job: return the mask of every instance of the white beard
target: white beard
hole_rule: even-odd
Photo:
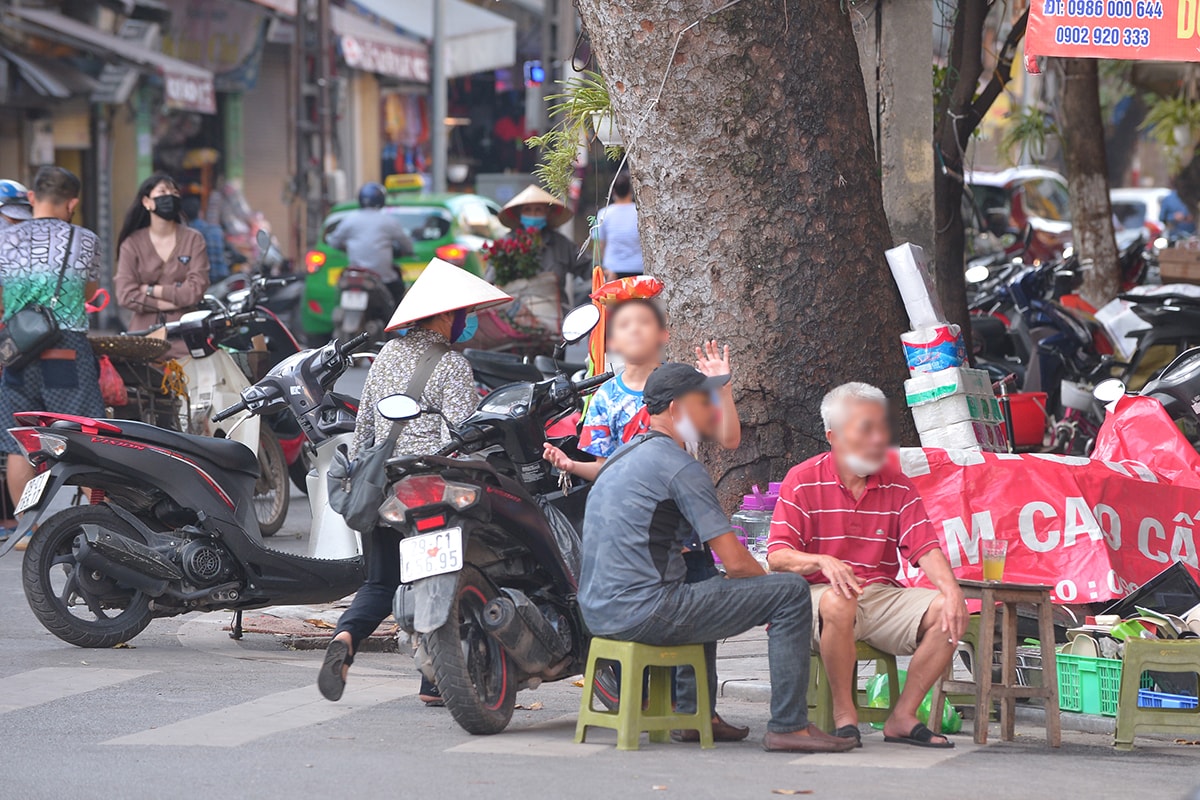
[[[841,457],[842,461],[847,468],[856,475],[864,478],[878,473],[885,466],[885,460],[873,461],[865,459],[853,454],[846,454]]]

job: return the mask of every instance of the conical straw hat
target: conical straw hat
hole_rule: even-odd
[[[530,185],[511,200],[504,206],[498,217],[502,223],[511,229],[521,228],[520,217],[520,206],[532,204],[542,204],[551,206],[547,214],[547,226],[553,228],[558,227],[573,217],[573,212],[565,206],[563,202],[536,185]]]
[[[477,310],[503,304],[512,300],[511,296],[485,281],[458,267],[435,257],[429,263],[413,285],[407,292],[388,323],[387,332],[408,327],[421,320],[446,312],[467,309]]]

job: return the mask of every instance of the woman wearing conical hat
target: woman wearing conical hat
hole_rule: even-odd
[[[379,399],[406,392],[418,364],[430,348],[443,351],[418,399],[423,407],[438,409],[454,425],[466,419],[475,409],[479,399],[470,365],[462,355],[448,348],[453,343],[469,340],[474,333],[473,311],[507,303],[513,298],[490,284],[449,263],[435,258],[411,287],[389,321],[387,331],[405,330],[405,335],[386,343],[371,367],[364,386],[350,455],[351,459],[390,431],[392,423],[380,416],[374,406]],[[325,698],[336,701],[341,697],[348,669],[360,645],[391,612],[393,598],[400,581],[398,538],[378,529],[362,532],[367,562],[367,580],[339,621],[319,675],[318,686]],[[435,452],[451,441],[451,433],[440,415],[426,414],[407,422],[396,443],[395,456]],[[427,704],[440,705],[440,697],[434,684],[423,678],[420,696]]]
[[[561,291],[569,274],[585,279],[590,275],[590,257],[579,258],[576,244],[556,229],[572,218],[573,213],[563,202],[536,185],[530,185],[506,204],[498,216],[502,223],[513,230],[534,229],[539,233],[542,241],[541,258],[541,271],[555,274]]]

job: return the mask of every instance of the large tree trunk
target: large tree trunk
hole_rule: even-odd
[[[935,113],[934,144],[936,153],[934,191],[935,217],[935,272],[937,289],[943,309],[950,320],[962,326],[965,337],[970,335],[964,276],[965,241],[963,215],[965,155],[971,136],[1010,78],[1016,48],[1024,34],[1028,12],[1022,15],[1010,31],[998,56],[998,63],[988,83],[979,91],[979,83],[983,70],[983,30],[992,7],[987,0],[961,0],[957,8],[951,39],[946,80]]]
[[[1071,58],[1062,60],[1061,67],[1064,79],[1059,98],[1060,119],[1064,120],[1063,138],[1073,231],[1073,245],[1082,265],[1091,262],[1091,268],[1084,270],[1081,295],[1098,308],[1116,297],[1120,290],[1120,273],[1109,194],[1106,154],[1102,133],[1103,127],[1099,98],[1097,63],[1095,59]]]
[[[736,452],[708,457],[725,501],[771,479],[779,479],[791,465],[827,446],[818,410],[822,394],[844,381],[861,380],[879,384],[895,399],[906,374],[898,336],[908,325],[882,251],[891,246],[851,21],[835,0],[785,0],[773,3],[744,2],[705,18],[717,4],[709,0],[578,0],[578,7],[611,93],[612,105],[629,150],[647,271],[664,279],[672,329],[671,357],[689,362],[693,345],[713,336],[732,345],[736,397],[744,429],[742,445]],[[682,29],[703,17],[703,23],[683,33],[676,54],[672,49]],[[911,425],[903,413],[903,434],[911,438]]]

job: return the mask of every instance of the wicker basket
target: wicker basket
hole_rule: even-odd
[[[126,335],[122,336],[90,336],[89,341],[96,355],[108,355],[111,359],[135,362],[145,362],[158,360],[170,350],[170,343],[163,339],[140,336]]]

